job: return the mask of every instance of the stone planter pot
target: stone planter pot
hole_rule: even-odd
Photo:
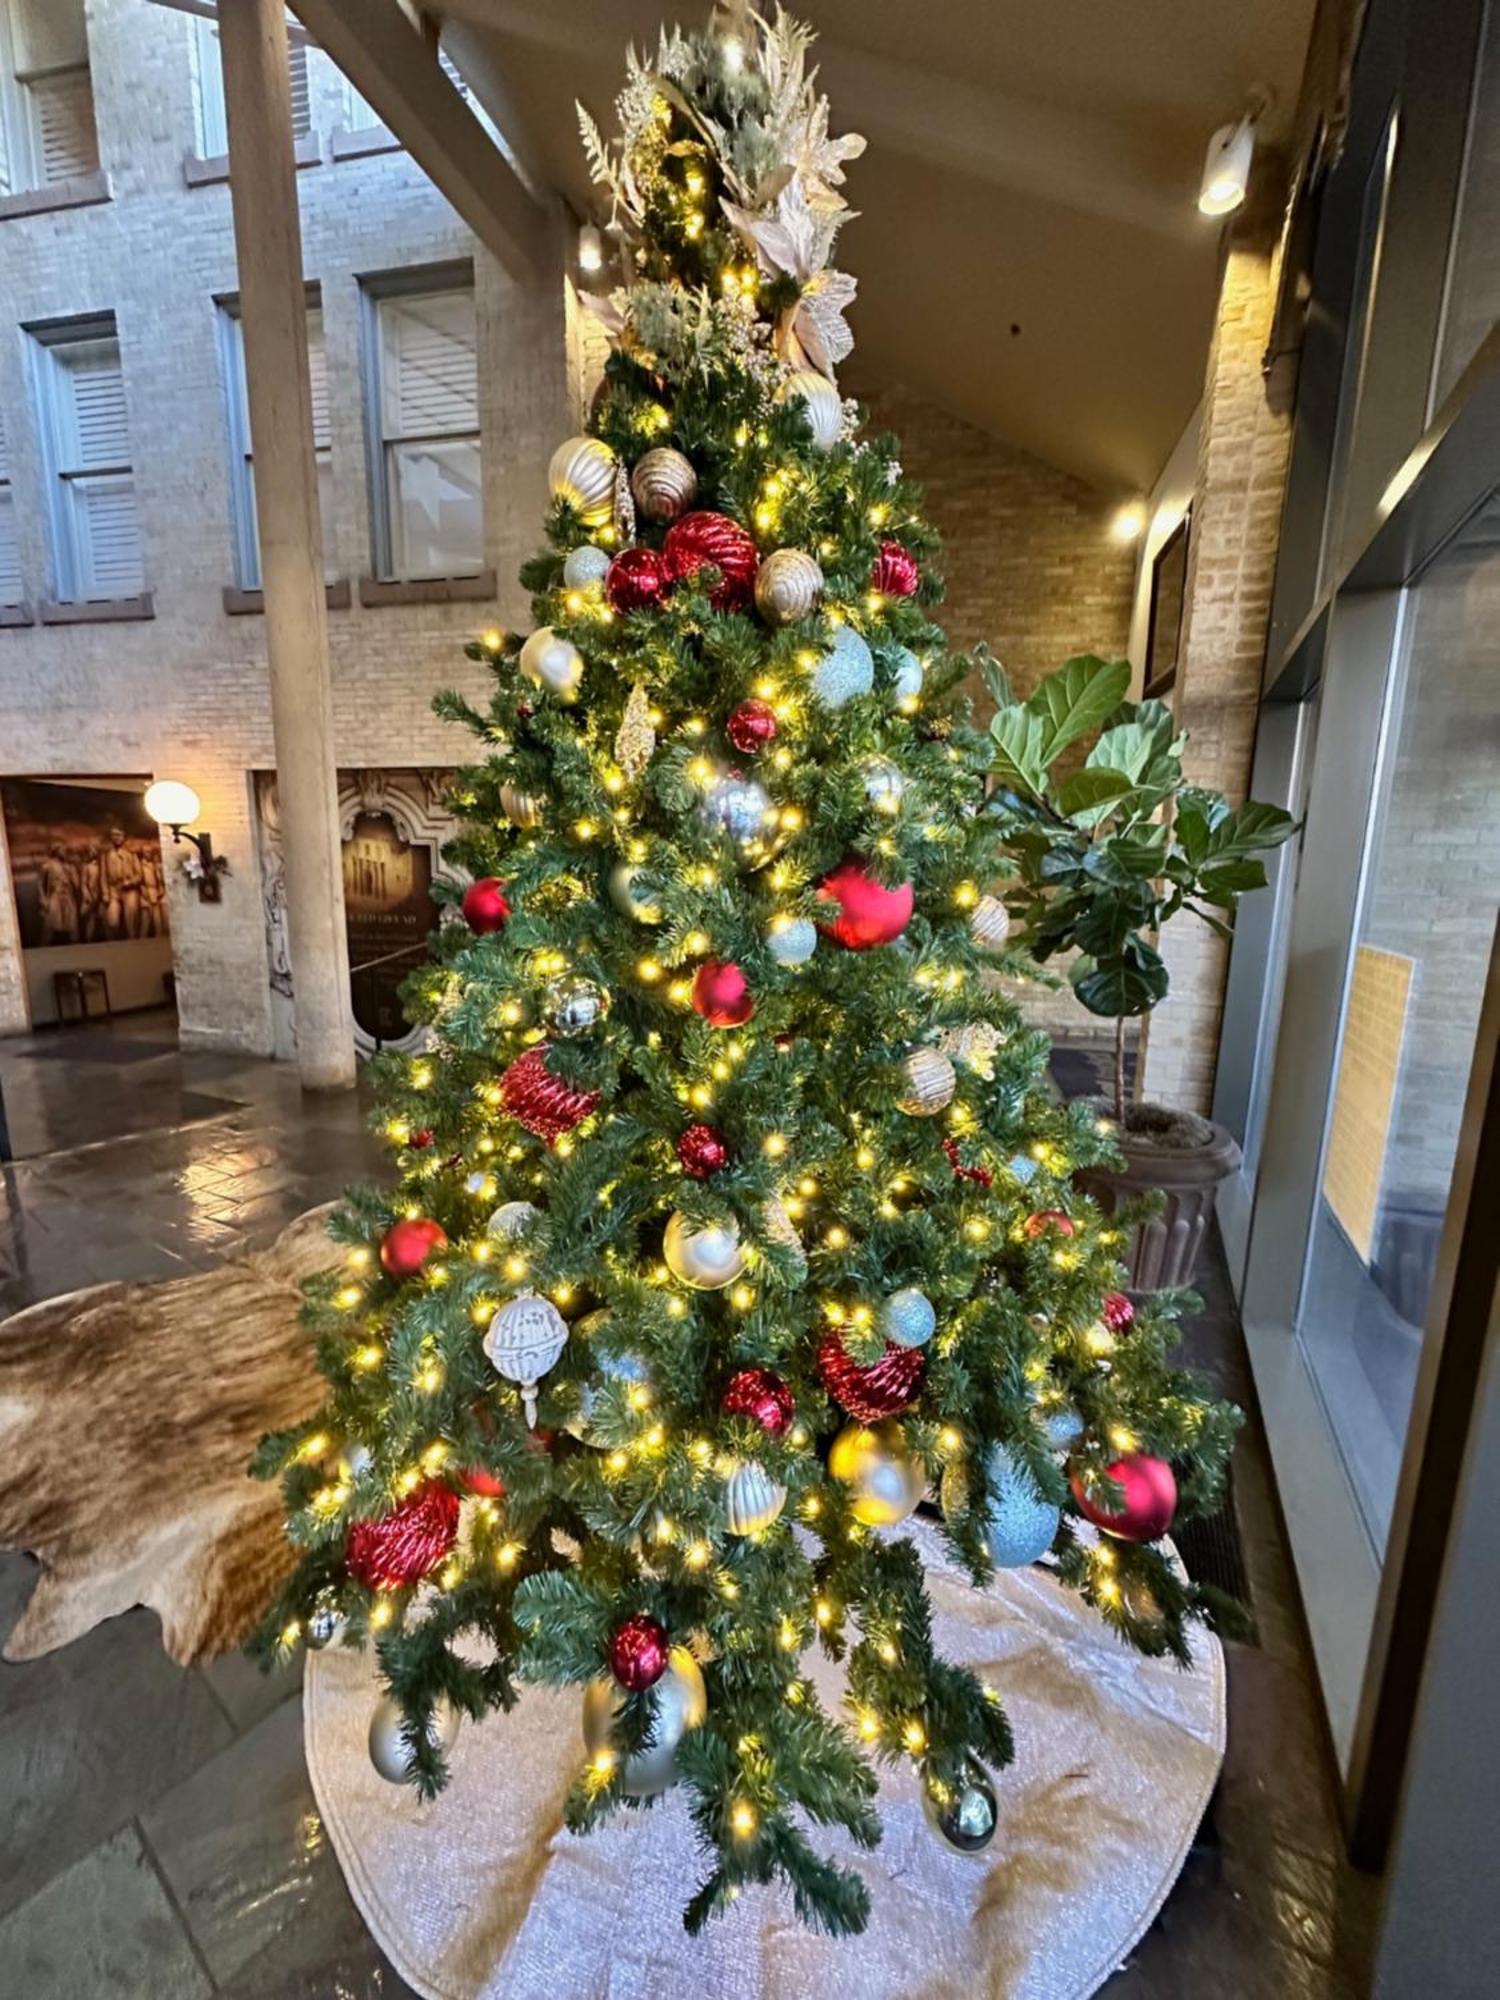
[[[1120,1206],[1156,1191],[1165,1198],[1158,1215],[1138,1226],[1121,1253],[1132,1291],[1151,1291],[1191,1285],[1219,1186],[1239,1165],[1242,1153],[1234,1137],[1224,1128],[1198,1116],[1148,1104],[1131,1105],[1125,1129],[1116,1136],[1126,1163],[1122,1169],[1091,1168],[1080,1172],[1078,1182],[1106,1213],[1114,1213]]]

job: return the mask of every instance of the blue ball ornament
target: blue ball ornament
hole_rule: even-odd
[[[887,1338],[904,1347],[913,1348],[921,1347],[931,1338],[936,1326],[936,1310],[922,1291],[914,1287],[905,1287],[890,1295],[885,1301],[881,1315],[881,1327]]]
[[[998,1568],[1024,1567],[1039,1560],[1049,1550],[1060,1526],[1060,1508],[1039,1496],[1029,1475],[1003,1447],[995,1446],[989,1460],[991,1496],[985,1508],[984,1531],[989,1552]]]
[[[1067,1405],[1044,1412],[1040,1417],[1040,1428],[1050,1448],[1059,1451],[1069,1450],[1082,1436],[1085,1429],[1084,1421],[1076,1409]]]
[[[913,700],[920,696],[924,682],[924,669],[922,663],[911,649],[903,646],[896,649],[895,658],[895,668],[892,691],[897,700]]]
[[[851,627],[844,624],[838,628],[829,648],[822,656],[812,673],[812,693],[823,705],[837,710],[850,700],[869,693],[875,680],[873,656],[863,636]]]
[[[796,966],[804,963],[813,956],[817,942],[817,930],[811,919],[803,917],[789,917],[772,923],[767,933],[766,946],[769,955],[777,963],[784,966]]]

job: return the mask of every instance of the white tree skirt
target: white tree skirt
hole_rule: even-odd
[[[1016,1760],[996,1781],[1000,1818],[994,1842],[975,1859],[952,1854],[927,1823],[911,1769],[881,1772],[882,1845],[866,1855],[837,1833],[813,1829],[815,1843],[854,1865],[870,1884],[873,1914],[863,1937],[836,1942],[799,1926],[784,1889],[751,1890],[695,1941],[681,1927],[680,1912],[707,1869],[681,1798],[669,1793],[652,1811],[626,1811],[586,1839],[562,1829],[562,1803],[582,1757],[579,1692],[528,1688],[514,1711],[459,1731],[449,1788],[431,1805],[374,1774],[365,1743],[376,1690],[369,1656],[338,1649],[308,1656],[304,1701],[307,1760],[316,1797],[351,1891],[376,1940],[404,1978],[430,2000],[656,2000],[673,1991],[703,2000],[849,1995],[867,2000],[1070,2000],[1095,1992],[1149,1927],[1175,1881],[1216,1779],[1224,1743],[1224,1666],[1218,1641],[1200,1632],[1191,1671],[1139,1657],[1042,1571],[1002,1572],[982,1595],[947,1563],[932,1527],[916,1522],[912,1531],[928,1567],[935,1642],[950,1659],[970,1665],[1001,1690],[1016,1738]],[[807,1662],[826,1702],[837,1702],[841,1675],[814,1650]]]

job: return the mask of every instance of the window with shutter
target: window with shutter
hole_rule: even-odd
[[[98,171],[99,159],[90,71],[86,67],[44,75],[27,81],[34,135],[35,167],[39,183],[49,186]]]
[[[51,495],[57,596],[64,601],[134,597],[144,586],[126,401],[118,341],[111,320],[85,328],[50,331],[37,336],[37,381],[42,431]]]
[[[313,130],[307,41],[298,27],[295,37],[289,41],[289,54],[291,119],[294,136],[301,138]]]
[[[0,0],[0,122],[3,126],[3,188],[7,192],[51,186],[97,172],[99,165],[83,0]]]
[[[8,447],[2,422],[0,422],[0,605],[13,605],[22,601],[23,593]]]
[[[216,20],[199,16],[192,21],[191,57],[198,156],[203,159],[221,159],[228,151],[227,118],[224,95],[219,30]],[[314,131],[313,98],[315,68],[311,60],[315,47],[299,24],[288,14],[288,58],[292,128],[295,137],[301,138]]]
[[[221,306],[221,348],[230,450],[230,487],[235,583],[242,590],[259,590],[262,582],[242,325],[235,305]],[[325,580],[337,581],[338,567],[332,536],[332,460],[328,381],[321,305],[309,302],[307,310],[309,372],[320,513],[323,526]]]
[[[404,580],[472,574],[483,566],[483,541],[475,314],[472,285],[425,292],[399,291],[374,296],[375,336],[371,346],[377,377],[370,400],[379,424],[379,457],[376,469],[376,562],[382,576]]]

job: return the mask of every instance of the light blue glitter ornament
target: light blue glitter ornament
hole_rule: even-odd
[[[645,1363],[637,1356],[629,1352],[611,1353],[595,1345],[592,1349],[594,1362],[607,1383],[648,1384],[649,1376]],[[587,1440],[598,1391],[595,1385],[586,1383],[580,1389],[578,1414],[564,1426],[571,1435]],[[611,1317],[606,1309],[588,1315],[575,1326],[574,1333],[594,1342]]]
[[[817,930],[811,919],[803,917],[789,917],[773,922],[767,933],[766,946],[769,954],[779,965],[792,966],[803,964],[812,957],[817,945]]]
[[[904,1347],[913,1348],[921,1347],[931,1338],[936,1326],[936,1310],[922,1291],[914,1287],[905,1287],[885,1299],[880,1318],[881,1329],[889,1339]]]
[[[1036,1491],[1029,1474],[1019,1466],[1004,1447],[996,1446],[989,1457],[991,1497],[985,1511],[984,1533],[991,1556],[998,1568],[1024,1567],[1040,1559],[1050,1548],[1060,1525],[1060,1508],[1044,1500]]]
[[[1065,1405],[1039,1413],[1039,1425],[1049,1446],[1056,1451],[1068,1451],[1082,1436],[1085,1429],[1084,1421],[1076,1409]]]
[[[869,693],[873,687],[874,671],[873,656],[864,638],[850,626],[839,626],[829,648],[823,655],[812,673],[812,692],[822,705],[837,710],[850,700]]]
[[[910,649],[903,646],[896,649],[896,663],[892,692],[897,700],[915,700],[922,692],[924,681],[924,669],[920,660]]]
[[[563,576],[566,587],[576,590],[584,590],[602,583],[612,561],[610,554],[597,546],[585,544],[571,550],[564,561]]]

